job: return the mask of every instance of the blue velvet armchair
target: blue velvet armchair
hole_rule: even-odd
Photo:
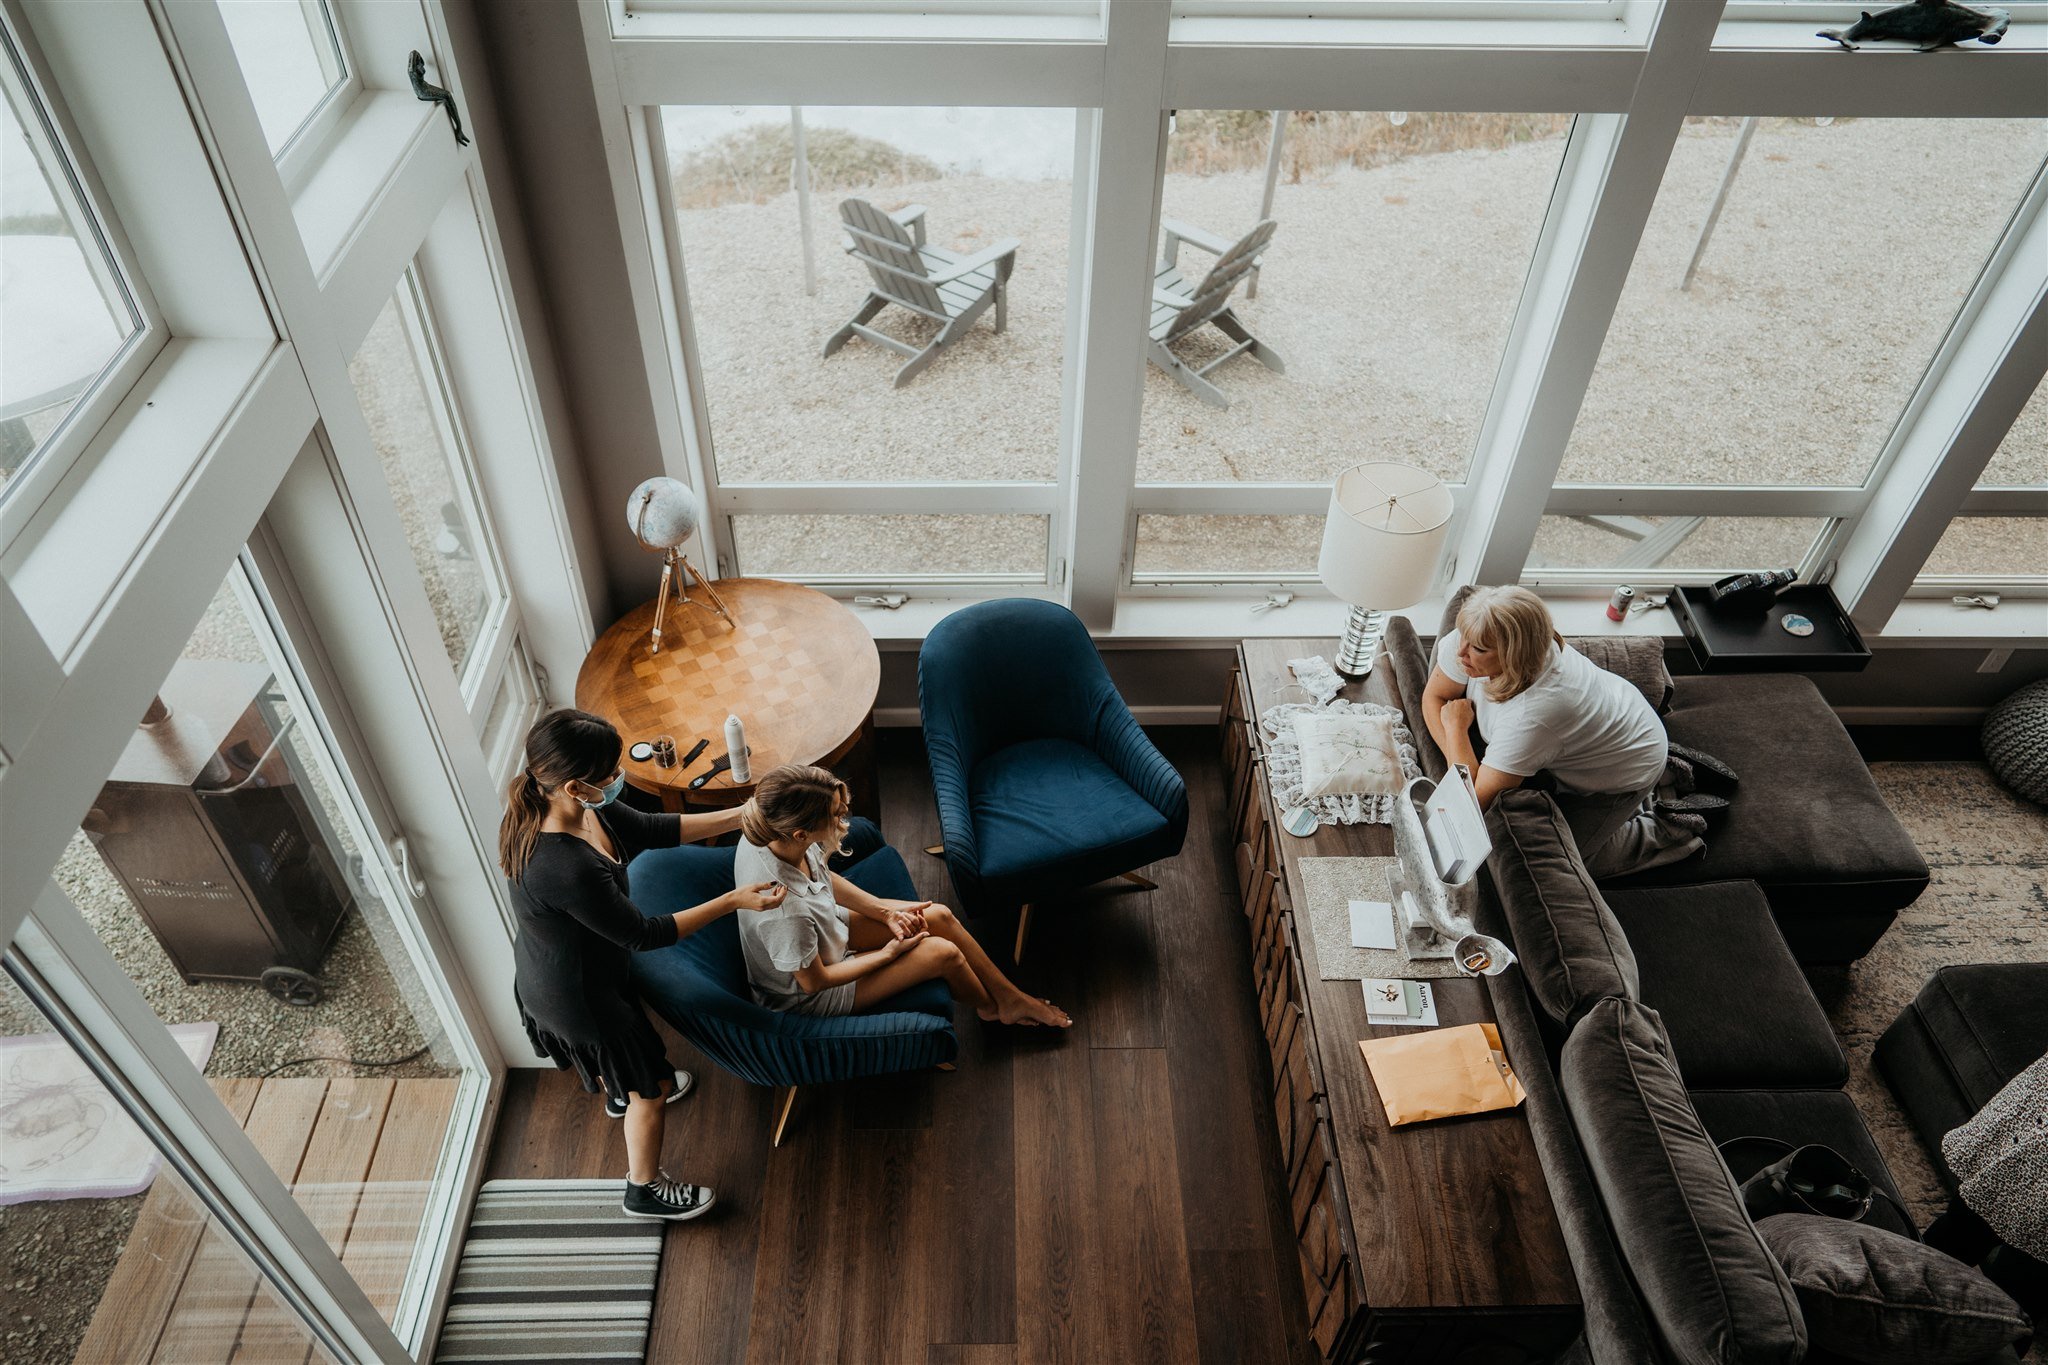
[[[785,1088],[771,1140],[778,1146],[799,1086],[950,1065],[958,1052],[950,992],[943,981],[926,981],[886,1001],[887,1010],[828,1018],[776,1011],[755,1003],[749,988],[734,915],[725,918],[667,948],[635,955],[632,973],[643,999],[680,1034],[717,1065],[751,1083]],[[724,893],[734,886],[734,849],[686,845],[643,852],[629,864],[629,887],[635,904],[649,917],[675,913]],[[845,843],[853,861],[833,867],[864,890],[889,899],[919,899],[901,855],[885,845],[872,822],[856,819]]]
[[[978,603],[947,616],[930,631],[918,658],[919,699],[946,859],[962,908],[973,914],[1019,912],[1015,955],[1021,958],[1033,903],[1122,875],[1179,852],[1185,838],[1189,806],[1184,781],[1145,735],[1112,683],[1085,626],[1065,607],[1032,598]]]

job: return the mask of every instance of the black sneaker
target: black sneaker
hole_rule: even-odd
[[[678,1069],[675,1073],[673,1086],[665,1099],[665,1103],[674,1103],[688,1093],[694,1085],[693,1073]],[[604,1104],[607,1116],[614,1119],[623,1119],[628,1107],[626,1099],[606,1092]]]
[[[716,1201],[712,1189],[673,1180],[664,1172],[658,1173],[656,1181],[643,1185],[627,1181],[621,1208],[627,1216],[676,1221],[693,1219],[709,1210]]]

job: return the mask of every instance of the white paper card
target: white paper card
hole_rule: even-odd
[[[1356,948],[1390,950],[1398,947],[1392,906],[1385,902],[1351,899],[1349,904],[1351,944]]]
[[[1362,984],[1370,1023],[1377,1025],[1404,1026],[1436,1026],[1439,1021],[1432,983],[1426,980],[1418,981],[1421,1009],[1413,1016],[1375,1013],[1375,1009],[1386,1008],[1382,1002],[1374,998],[1373,989],[1376,984],[1382,984],[1376,979],[1366,979]]]

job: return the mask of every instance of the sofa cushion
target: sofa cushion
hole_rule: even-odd
[[[1668,1354],[1683,1365],[1760,1365],[1799,1362],[1807,1344],[1804,1324],[1790,1284],[1742,1207],[1738,1191],[1686,1094],[1655,1013],[1633,1000],[1601,1000],[1584,1015],[1565,1044],[1560,1065],[1561,1086],[1622,1253]]]
[[[1795,1288],[1812,1344],[1873,1365],[1966,1365],[2031,1337],[2031,1325],[2017,1304],[1977,1269],[1919,1242],[1864,1225],[1818,1215],[1790,1213],[1760,1219],[1758,1229]]]
[[[1716,1144],[1732,1144],[1722,1153],[1737,1184],[1785,1154],[1786,1147],[1817,1143],[1832,1148],[1892,1197],[1875,1197],[1866,1222],[1906,1236],[1918,1233],[1897,1207],[1898,1187],[1855,1103],[1841,1090],[1695,1089],[1690,1097],[1697,1115]],[[1735,1143],[1745,1137],[1773,1139],[1777,1142]]]
[[[1606,899],[1632,947],[1640,978],[1639,999],[1658,1012],[1689,1088],[1839,1088],[1847,1082],[1847,1060],[1817,1000],[1774,923],[1768,903],[1754,882],[1740,881],[1648,890],[1616,890]]]
[[[1937,970],[1918,994],[1913,1004],[1937,1044],[1973,1114],[2048,1049],[2048,962],[1948,966]]]
[[[983,758],[973,769],[971,799],[974,828],[979,847],[981,876],[991,882],[1037,874],[1049,868],[1102,862],[1104,851],[1140,844],[1164,831],[1169,821],[1089,748],[1072,740],[1033,739],[1001,748]],[[1084,883],[1094,878],[1077,872],[1076,880]]]
[[[1686,677],[1680,681],[1666,724],[1671,740],[1720,758],[1740,776],[1740,784],[1699,857],[1614,880],[1611,887],[1748,879],[1761,883],[1795,957],[1802,961],[1848,961],[1860,956],[1928,883],[1928,868],[1912,840],[1890,811],[1843,726],[1810,680],[1793,673]]]
[[[1927,1148],[1944,1183],[1953,1191],[1956,1183],[1940,1153],[1941,1137],[1973,1116],[2010,1078],[2048,1050],[2048,963],[1998,963],[1939,968],[1875,1045],[1874,1059]]]
[[[1628,939],[1586,869],[1562,812],[1547,793],[1515,789],[1498,796],[1487,818],[1494,845],[1488,864],[1530,992],[1552,1019],[1570,1026],[1602,998],[1638,996],[1638,967]]]

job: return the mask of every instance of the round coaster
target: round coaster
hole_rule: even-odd
[[[1806,616],[1797,614],[1787,614],[1781,620],[1781,628],[1787,633],[1796,637],[1809,637],[1815,632],[1814,622]]]
[[[1282,826],[1289,834],[1299,837],[1308,837],[1314,834],[1320,823],[1315,811],[1306,807],[1293,807],[1283,813]]]

